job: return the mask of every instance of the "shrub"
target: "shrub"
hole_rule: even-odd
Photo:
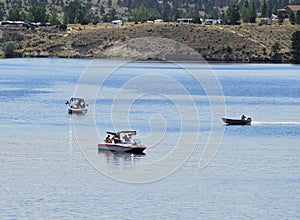
[[[15,53],[16,47],[14,42],[12,41],[8,41],[4,43],[2,47],[3,52],[4,50],[5,57],[10,58],[11,58],[15,57]]]
[[[280,44],[277,42],[273,44],[272,47],[272,52],[275,54],[277,54],[280,49]]]
[[[295,52],[300,53],[300,31],[297,31],[293,33],[292,36],[292,48]]]
[[[232,53],[232,49],[233,50],[228,44],[227,49],[228,54],[229,53]]]
[[[65,24],[61,24],[60,26],[59,24],[59,29],[63,30],[67,30],[67,25]]]

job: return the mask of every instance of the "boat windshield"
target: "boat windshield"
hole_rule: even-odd
[[[85,100],[81,98],[71,98],[70,101],[70,106],[73,108],[84,108],[86,107]]]
[[[120,139],[121,143],[130,144],[134,143],[136,140],[137,139],[133,140],[133,136],[137,135],[136,134],[136,131],[120,131],[118,132],[108,132],[106,133],[117,137]]]

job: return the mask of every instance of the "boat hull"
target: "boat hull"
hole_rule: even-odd
[[[86,108],[78,109],[73,108],[69,107],[68,108],[68,113],[71,114],[84,114],[88,111],[87,110]]]
[[[102,144],[98,144],[98,150],[103,150],[117,152],[131,153],[138,154],[142,154],[143,152],[146,148],[146,146],[142,145],[124,144],[116,144],[108,143],[104,143]]]
[[[238,119],[234,119],[222,118],[223,121],[228,125],[251,125],[251,120],[252,122],[251,118],[245,119],[246,120]]]

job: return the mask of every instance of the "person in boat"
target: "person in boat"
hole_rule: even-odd
[[[130,138],[125,134],[123,137],[123,138],[125,142],[126,143],[130,143]]]
[[[110,138],[110,135],[107,135],[106,139],[105,137],[105,142],[107,143],[111,143],[112,142]]]
[[[244,115],[242,115],[241,118],[241,120],[246,120],[246,116]]]
[[[121,141],[120,137],[116,134],[117,135],[114,135],[112,139],[113,139],[114,143],[120,143]]]

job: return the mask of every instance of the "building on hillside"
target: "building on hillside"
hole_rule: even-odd
[[[222,23],[223,22],[219,19],[205,19],[204,23],[206,24],[204,25],[221,25]]]
[[[194,19],[188,18],[179,18],[178,17],[177,22],[185,24],[189,24],[193,22],[191,21]]]
[[[272,19],[270,18],[261,18],[261,20],[259,24],[257,24],[261,26],[262,25],[272,25]]]
[[[296,14],[299,9],[300,11],[300,5],[288,5],[284,7],[284,8],[277,10],[282,12],[284,12],[282,13],[286,16],[284,17],[289,17],[291,12],[295,13]]]
[[[122,26],[123,24],[122,20],[113,20],[111,23],[111,25],[116,26]]]
[[[154,23],[158,23],[163,22],[163,19],[156,19],[155,18]]]
[[[24,26],[22,25],[26,22],[22,21],[3,21],[2,20],[1,25],[8,26]]]

